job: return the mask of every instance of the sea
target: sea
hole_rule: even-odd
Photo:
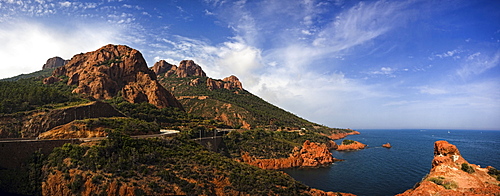
[[[434,141],[445,140],[457,147],[462,155],[469,163],[479,165],[483,167],[492,166],[500,170],[500,131],[484,130],[429,130],[425,129],[399,130],[368,130],[357,130],[362,134],[349,136],[343,139],[355,140],[368,145],[366,149],[354,151],[332,151],[333,157],[345,160],[326,167],[303,169],[287,169],[283,171],[295,179],[311,187],[327,191],[352,193],[361,196],[376,196],[395,195],[411,188],[429,173],[432,165]],[[393,147],[389,149],[380,146],[389,142]],[[335,141],[338,145],[342,140]]]

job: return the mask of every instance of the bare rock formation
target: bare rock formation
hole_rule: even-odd
[[[242,84],[236,76],[232,75],[232,76],[225,78],[222,80],[216,80],[209,78],[207,78],[207,80],[206,84],[208,89],[213,90],[220,89],[235,90],[233,89],[239,90],[243,90]]]
[[[357,150],[364,149],[367,145],[357,141],[353,141],[353,143],[348,144],[344,144],[344,141],[343,144],[339,145],[337,149],[335,150],[339,151],[352,150]]]
[[[500,182],[488,174],[488,168],[482,168],[477,165],[469,164],[461,155],[456,146],[450,144],[446,141],[436,141],[434,145],[434,158],[432,162],[432,168],[427,176],[412,189],[411,188],[398,196],[429,195],[500,195]]]
[[[281,169],[297,167],[315,167],[327,165],[339,160],[333,157],[326,144],[319,144],[306,140],[300,150],[297,146],[289,157],[277,159],[257,159],[251,156],[247,153],[242,154],[242,159],[245,163],[256,166],[263,169]]]
[[[75,93],[85,94],[96,99],[109,99],[121,92],[124,99],[132,103],[144,102],[148,102],[160,108],[169,107],[177,107],[182,109],[181,105],[170,92],[160,85],[156,79],[156,74],[148,68],[146,63],[140,52],[127,46],[121,45],[113,45],[109,44],[95,51],[76,55],[64,66],[56,69],[53,74],[54,77],[65,76],[69,77],[67,84],[78,86],[72,91]],[[55,80],[46,78],[45,82],[50,83]]]
[[[242,84],[236,76],[232,75],[228,77],[227,77],[222,80],[222,81],[226,82],[224,84],[224,88],[229,90],[232,89],[236,89],[243,90]]]
[[[331,135],[322,134],[328,137],[333,140],[336,140],[344,138],[350,135],[359,135],[360,133],[360,132],[352,130],[350,131],[352,132],[346,132],[348,133],[343,132],[339,133],[335,133]],[[350,130],[349,128],[348,130]]]
[[[150,69],[157,75],[163,74],[173,69],[175,71],[177,68],[178,67],[169,63],[164,60],[159,60],[161,61],[156,62],[152,68]]]
[[[46,69],[55,68],[63,66],[68,63],[68,60],[65,60],[60,57],[56,57],[58,56],[50,58],[49,58],[43,66],[42,68],[43,70]]]
[[[176,75],[181,78],[193,76],[203,77],[207,77],[205,73],[199,65],[195,64],[193,60],[184,60],[180,62],[179,66],[176,71]]]

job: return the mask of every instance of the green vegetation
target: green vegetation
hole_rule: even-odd
[[[466,163],[462,163],[461,166],[461,170],[462,170],[470,174],[475,172],[474,168]]]
[[[167,123],[177,123],[188,122],[192,119],[197,117],[189,115],[185,112],[177,108],[172,107],[162,108],[158,108],[152,104],[146,102],[140,103],[130,103],[125,100],[121,97],[116,97],[106,101],[111,104],[118,110],[130,117],[143,120],[148,122]]]
[[[28,74],[20,74],[20,75],[9,78],[1,79],[0,82],[7,81],[17,81],[21,79],[32,78],[44,78],[48,77],[52,74],[55,69],[56,68],[50,68],[46,69],[38,71]]]
[[[65,84],[60,82],[50,85],[44,85],[40,78],[28,78],[26,79],[20,79],[16,81],[0,81],[0,103],[0,113],[4,113],[8,114],[23,111],[32,110],[45,105],[77,101],[82,100],[79,96],[71,93],[71,88]]]
[[[444,177],[438,176],[440,177],[433,177],[427,180],[439,185],[440,185],[447,189],[454,189],[458,188],[458,186],[456,182],[452,181],[446,181]]]
[[[7,191],[19,194],[26,195],[41,195],[41,189],[43,178],[43,173],[42,169],[46,156],[41,153],[37,150],[23,166],[15,169],[0,168],[0,191]]]
[[[129,135],[136,135],[155,134],[159,132],[160,126],[155,122],[145,122],[147,121],[131,118],[90,118],[92,119],[77,120],[74,122],[79,123],[84,123],[86,127],[90,129],[94,127],[105,127]],[[75,128],[78,129],[78,127]]]
[[[306,140],[313,142],[328,143],[330,139],[315,132],[311,132],[300,134],[297,132],[271,131],[260,129],[244,131],[241,132],[234,131],[223,137],[228,152],[231,157],[239,157],[241,152],[248,152],[249,154],[258,158],[284,158],[289,157],[295,147],[301,147]]]
[[[495,178],[496,178],[497,181],[500,181],[500,170],[497,170],[497,169],[493,167],[489,167],[488,172],[489,175]]]
[[[275,106],[256,96],[245,90],[236,90],[220,89],[210,90],[206,85],[207,77],[191,77],[183,78],[158,76],[160,83],[167,89],[173,89],[172,93],[176,96],[206,96],[209,98],[203,99],[184,99],[180,100],[186,110],[195,115],[211,119],[224,113],[230,118],[234,113],[240,116],[228,120],[232,122],[234,128],[240,128],[239,121],[243,120],[251,125],[255,128],[263,128],[273,130],[287,127],[297,129],[304,128],[308,130],[329,135],[341,132],[349,132],[352,130],[342,129],[334,129],[330,128],[310,122],[293,114]],[[198,85],[190,85],[191,81],[196,79],[200,81]],[[230,103],[231,107],[227,107]]]
[[[356,141],[346,139],[342,141],[342,144],[345,145],[354,144],[355,142]]]
[[[166,194],[173,193],[175,185],[188,195],[215,195],[216,189],[215,179],[226,180],[230,183],[222,189],[228,194],[236,192],[253,195],[266,195],[270,194],[287,195],[297,195],[309,189],[307,187],[294,180],[289,176],[277,171],[264,170],[234,161],[219,154],[208,151],[193,141],[178,138],[170,139],[133,139],[118,132],[112,132],[107,140],[103,140],[100,144],[89,147],[70,144],[66,144],[62,147],[54,149],[53,153],[49,155],[45,165],[48,169],[45,174],[49,174],[56,170],[68,173],[70,169],[76,169],[86,173],[98,173],[92,177],[92,182],[98,185],[103,191],[107,182],[116,181],[121,182],[129,186],[148,187],[144,190],[138,192],[143,193],[150,191],[156,194]],[[78,176],[73,176],[73,182],[67,186],[77,194],[83,183]],[[158,179],[154,181],[146,180],[152,178]],[[69,162],[64,160],[69,158]]]

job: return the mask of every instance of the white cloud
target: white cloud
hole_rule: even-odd
[[[466,60],[462,62],[462,64],[461,68],[456,71],[456,74],[462,78],[462,79],[466,79],[470,77],[468,76],[474,75],[478,75],[488,70],[498,66],[499,64],[500,66],[500,51],[497,51],[497,52],[491,55],[486,55],[482,54],[479,52],[477,52],[468,56]]]
[[[398,25],[405,21],[404,9],[409,5],[398,2],[394,2],[378,1],[373,3],[366,3],[362,2],[342,13],[336,16],[335,20],[319,33],[312,43],[315,46],[320,47],[327,52],[337,52],[357,46],[374,39],[384,34]]]
[[[34,22],[27,22],[13,21],[10,23],[0,23],[0,52],[0,78],[11,77],[23,73],[29,73],[40,70],[47,59],[55,56],[59,56],[67,59],[71,58],[74,54],[91,51],[109,43],[113,43],[118,34],[117,29],[109,26],[94,24],[87,26],[80,26],[76,25],[72,30],[60,29],[56,26],[50,25],[49,26]]]
[[[65,7],[70,7],[72,3],[67,1],[63,1],[65,2],[59,2],[60,6]]]

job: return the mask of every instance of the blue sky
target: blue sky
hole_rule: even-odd
[[[0,79],[39,70],[48,58],[58,55],[68,60],[75,54],[94,50],[109,43],[128,45],[141,51],[150,66],[162,58],[175,65],[184,59],[194,59],[212,78],[223,78],[232,74],[240,78],[245,89],[280,107],[314,122],[334,127],[365,128],[391,128],[500,129],[500,1],[469,0],[443,1],[350,1],[338,0],[326,1],[304,0],[300,1],[264,0],[233,1],[217,0],[184,1],[122,0],[67,1],[45,0],[0,0]]]

